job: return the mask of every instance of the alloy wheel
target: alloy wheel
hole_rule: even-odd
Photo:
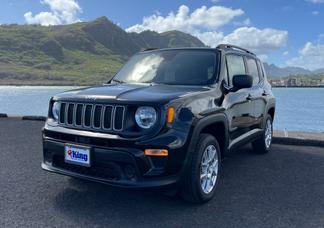
[[[267,149],[271,146],[272,138],[272,125],[271,120],[268,119],[266,124],[265,133],[265,145]]]
[[[214,188],[216,183],[218,173],[219,165],[218,153],[216,147],[213,145],[208,145],[204,151],[201,161],[200,176],[200,180],[201,188],[205,194],[207,194],[211,192]]]

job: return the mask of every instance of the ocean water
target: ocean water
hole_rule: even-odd
[[[277,105],[274,124],[274,128],[278,130],[314,132],[324,132],[324,88],[274,88],[273,91],[277,99]],[[46,116],[48,111],[48,104],[50,97],[58,93],[68,90],[78,88],[75,87],[36,86],[38,87],[26,86],[19,87],[13,86],[0,86],[0,113],[6,113],[10,115],[42,115]]]
[[[273,91],[275,95],[276,99],[276,111],[275,115],[274,128],[280,130],[296,131],[311,132],[324,132],[324,88],[274,88]]]
[[[19,115],[17,116],[26,115],[38,115],[47,116],[48,111],[48,107],[50,98],[56,94],[64,91],[73,89],[78,87],[52,86],[0,86],[0,113],[5,113],[9,115]]]

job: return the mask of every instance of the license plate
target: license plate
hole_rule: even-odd
[[[68,163],[84,166],[90,167],[91,163],[90,162],[90,148],[88,147],[79,146],[75,145],[65,145],[65,162]]]

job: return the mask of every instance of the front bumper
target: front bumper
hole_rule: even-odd
[[[134,181],[113,181],[103,178],[96,177],[66,170],[57,168],[43,162],[41,165],[42,169],[47,171],[64,175],[82,179],[93,181],[105,184],[116,187],[127,188],[139,189],[150,188],[168,188],[175,187],[179,181],[179,177],[178,175],[166,177],[158,178],[153,178],[149,180],[138,181],[132,182]]]
[[[172,187],[181,181],[185,152],[184,147],[176,149],[169,150],[169,157],[148,157],[144,155],[144,149],[151,146],[139,146],[130,141],[106,140],[101,141],[95,138],[75,135],[69,135],[52,132],[45,129],[43,132],[43,158],[42,167],[44,170],[65,175],[94,181],[114,186],[128,188],[151,188]],[[91,167],[86,167],[65,163],[64,158],[64,148],[66,143],[86,146],[91,147]]]

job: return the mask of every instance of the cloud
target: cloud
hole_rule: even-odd
[[[242,26],[251,26],[252,23],[250,18],[248,18],[242,21],[232,23],[234,24],[234,25],[239,27]]]
[[[141,32],[147,30],[151,30],[159,32],[163,32],[171,30],[178,30],[190,33],[194,32],[201,29],[217,29],[232,21],[233,18],[243,15],[244,11],[240,9],[233,9],[225,7],[219,6],[213,6],[209,8],[203,6],[197,9],[190,13],[189,7],[185,5],[181,5],[178,10],[177,13],[171,12],[166,16],[164,17],[158,14],[154,14],[150,16],[143,18],[142,24],[137,24],[126,29],[127,32]]]
[[[26,21],[26,23],[31,24],[40,24],[46,26],[50,25],[69,24],[74,23],[80,21],[79,17],[78,19],[78,14],[83,12],[81,8],[76,0],[42,0],[41,3],[50,7],[50,12],[41,12],[35,15],[34,16],[32,12],[28,12],[24,14],[24,17]]]
[[[320,34],[318,37],[318,42],[324,41],[324,34]]]
[[[263,54],[267,53],[271,50],[279,49],[286,45],[288,38],[288,32],[286,31],[273,29],[271,28],[260,29],[253,27],[242,27],[235,30],[230,34],[224,37],[223,42],[238,45],[246,48],[255,52],[259,54]]]
[[[288,50],[287,52],[286,50],[284,53],[283,51],[283,56],[288,56],[289,54]]]
[[[317,16],[320,14],[318,11],[312,11],[312,13],[311,11],[312,15]]]
[[[302,49],[299,50],[299,56],[291,59],[287,61],[287,65],[303,67],[311,70],[315,70],[323,67],[324,59],[324,44],[320,44],[320,43],[315,44],[311,42],[307,42]]]
[[[259,57],[259,58],[262,62],[266,62],[268,59],[268,55],[262,54],[257,56]]]
[[[246,48],[260,55],[264,55],[269,52],[275,50],[279,49],[285,46],[287,42],[288,38],[288,31],[279,30],[268,28],[264,29],[260,29],[253,27],[242,27],[235,30],[229,34],[225,35],[221,32],[213,31],[215,32],[195,32],[191,34],[198,38],[206,45],[212,47],[216,47],[219,43],[224,43],[236,45]]]
[[[192,34],[202,41],[205,45],[212,47],[216,47],[218,44],[223,43],[224,38],[224,34],[222,32],[218,32],[214,31],[212,32],[196,32]]]
[[[52,25],[56,25],[61,24],[61,21],[59,17],[50,12],[41,12],[38,14],[34,16],[33,16],[32,12],[28,12],[24,14],[25,19],[28,24],[40,24],[45,26]]]
[[[189,8],[185,5],[181,5],[176,13],[170,12],[166,17],[156,13],[148,17],[144,17],[141,24],[137,24],[126,29],[127,32],[136,32],[138,33],[146,30],[150,30],[158,32],[163,32],[173,30],[177,30],[188,33],[197,37],[207,46],[214,47],[221,43],[228,43],[242,46],[260,54],[264,55],[270,51],[278,49],[284,46],[287,42],[289,32],[270,28],[260,29],[253,27],[247,27],[252,23],[249,18],[241,22],[234,22],[233,24],[237,26],[243,26],[236,29],[232,32],[228,34],[223,33],[219,29],[233,21],[233,19],[244,14],[244,11],[240,9],[235,9],[219,6],[213,6],[209,8],[203,6],[191,12]]]
[[[316,4],[324,3],[324,0],[305,0],[308,2]]]

